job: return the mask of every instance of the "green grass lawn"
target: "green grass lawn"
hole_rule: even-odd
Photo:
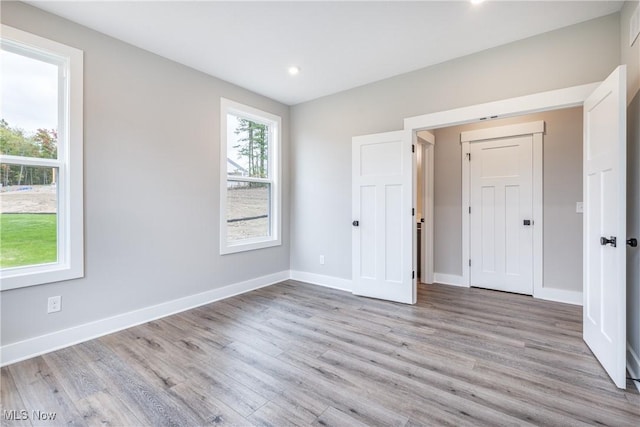
[[[48,263],[57,261],[57,231],[56,214],[0,214],[0,267],[4,268]]]

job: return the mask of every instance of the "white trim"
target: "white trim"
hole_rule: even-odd
[[[462,187],[461,195],[462,239],[462,256],[461,261],[463,282],[466,286],[470,286],[470,226],[470,219],[469,215],[470,203],[470,188],[471,184],[470,175],[470,170],[468,158],[470,155],[470,142],[461,142],[462,179],[461,183]]]
[[[422,130],[416,132],[417,136],[423,140],[424,141],[430,144],[435,144],[435,136],[432,132],[424,130]]]
[[[538,297],[537,293],[543,288],[543,232],[544,228],[543,219],[543,136],[545,121],[535,121],[513,125],[495,127],[461,133],[462,156],[462,220],[463,224],[462,247],[463,255],[462,260],[463,276],[467,284],[471,287],[470,274],[471,267],[469,266],[471,238],[469,207],[471,202],[470,197],[471,193],[470,164],[468,157],[470,150],[470,144],[485,141],[489,138],[499,138],[532,135],[532,165],[533,175],[532,179],[533,227],[533,269],[532,273],[533,289],[533,296]],[[536,131],[532,134],[526,132]]]
[[[424,212],[426,216],[426,220],[423,226],[423,237],[426,230],[428,238],[423,246],[425,257],[423,265],[426,276],[427,283],[432,283],[434,280],[434,176],[435,138],[432,134],[433,138],[429,146],[425,147],[424,153],[426,157],[425,164],[427,168],[425,175],[425,179],[427,180]]]
[[[538,289],[534,289],[534,293],[533,298],[539,299],[570,304],[575,305],[582,306],[583,302],[583,293],[579,291],[573,291],[553,288],[547,287],[542,287]]]
[[[20,158],[16,156],[3,156],[3,162],[58,167],[57,184],[58,195],[57,218],[57,247],[58,259],[55,263],[0,269],[0,291],[84,277],[83,161],[83,51],[6,25],[2,25],[1,38],[3,45],[31,57],[56,64],[60,67],[59,90],[58,159],[54,160]]]
[[[423,205],[421,209],[424,221],[422,224],[422,242],[420,266],[422,283],[433,283],[433,267],[434,263],[433,260],[434,254],[433,250],[434,222],[434,158],[435,136],[432,132],[422,130],[414,133],[415,135],[414,144],[418,147],[414,159],[414,164],[416,167],[419,161],[423,169],[423,180],[422,184],[423,196]],[[427,240],[423,237],[428,236]]]
[[[325,287],[350,292],[352,292],[352,280],[340,278],[332,276],[323,275],[301,271],[291,270],[290,275],[290,279]]]
[[[81,51],[76,48],[12,27],[2,23],[1,38],[6,40],[13,45],[15,42],[19,48],[26,46],[31,49],[38,51],[39,55],[38,59],[46,61],[59,60],[61,56],[72,56]]]
[[[627,342],[627,368],[632,378],[640,378],[640,358],[635,352],[633,348],[629,342]],[[639,392],[640,390],[640,381],[633,381]]]
[[[220,209],[220,254],[222,255],[277,246],[281,245],[282,216],[281,183],[281,150],[282,120],[280,116],[270,113],[221,97],[220,102],[220,193],[219,201]],[[271,232],[270,236],[243,240],[229,243],[227,237],[227,224],[226,220],[227,208],[227,179],[235,181],[263,182],[270,184],[271,192],[270,220]],[[227,153],[227,114],[232,114],[250,119],[256,122],[268,125],[272,133],[269,145],[268,171],[269,177],[265,179],[260,178],[228,176]]]
[[[413,130],[443,128],[478,121],[482,119],[497,117],[501,118],[551,110],[581,106],[586,98],[598,87],[600,82],[582,85],[497,101],[411,117],[404,119],[404,128]]]
[[[522,123],[488,128],[462,132],[460,138],[461,142],[475,142],[483,140],[534,134],[537,133],[543,133],[545,130],[545,121],[534,121],[532,122]]]
[[[22,341],[5,345],[0,348],[0,367],[86,341],[157,319],[181,312],[213,302],[281,282],[288,279],[290,274],[288,270],[271,274],[174,300],[81,325],[32,338]]]
[[[544,258],[544,248],[543,244],[544,232],[544,218],[543,211],[544,207],[543,190],[543,170],[544,166],[543,159],[543,142],[544,122],[539,122],[543,124],[541,131],[533,134],[533,177],[532,182],[533,186],[532,190],[533,208],[533,272],[533,296],[537,298],[544,298],[540,295],[544,292],[543,284],[544,280],[543,274]]]
[[[434,283],[442,284],[460,287],[470,287],[466,283],[463,276],[435,272],[434,275]]]

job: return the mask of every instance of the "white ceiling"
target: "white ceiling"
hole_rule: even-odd
[[[280,2],[210,1],[27,1],[33,5],[129,43],[290,105],[296,104],[521,39],[619,11],[623,1],[494,1],[473,5],[468,1],[391,1],[321,2],[299,1]],[[298,65],[302,69],[298,76],[288,76],[287,67]]]

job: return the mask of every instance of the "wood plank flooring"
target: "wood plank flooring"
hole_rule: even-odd
[[[418,304],[413,306],[355,297],[348,293],[291,281],[287,281],[2,368],[1,377],[2,426],[64,425],[136,426],[140,425],[299,426],[474,426],[533,425],[582,426],[589,425],[640,426],[640,396],[630,382],[626,391],[617,390],[581,339],[581,308],[502,292],[420,284]],[[35,411],[57,414],[53,421],[38,420]],[[11,420],[12,409],[16,419],[26,410],[28,420]]]

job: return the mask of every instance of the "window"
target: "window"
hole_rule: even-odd
[[[0,276],[2,280],[0,290],[4,290],[83,277],[83,198],[82,141],[83,53],[79,50],[2,24],[0,44],[1,99],[0,136]]]
[[[280,139],[281,117],[222,98],[221,103],[221,176],[220,201],[221,211],[220,242],[220,253],[224,254],[281,245],[280,228]]]

